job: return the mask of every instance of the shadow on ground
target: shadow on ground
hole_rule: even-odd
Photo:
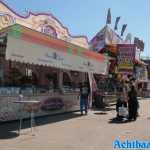
[[[119,119],[115,117],[115,118],[110,119],[108,123],[113,124],[119,124],[127,123],[131,122],[126,119]]]
[[[94,108],[91,110],[96,111],[94,114],[99,115],[104,115],[109,114],[106,112],[115,110],[115,108],[111,107],[105,107],[103,108]]]
[[[96,111],[104,111],[102,112],[117,110],[114,108],[110,107],[106,107],[104,108],[94,108],[91,110]]]
[[[107,115],[109,113],[103,112],[97,112],[93,114],[97,115]]]
[[[54,123],[66,120],[75,118],[80,117],[81,117],[81,115],[77,113],[65,113],[67,114],[62,114],[50,116],[46,116],[35,118],[35,122],[36,126],[39,126],[47,124]],[[13,122],[8,122],[0,123],[0,139],[7,139],[16,138],[18,136],[19,122],[20,121],[11,121]],[[22,125],[22,129],[30,128],[30,119],[24,119]]]
[[[18,137],[20,135],[16,132],[14,131],[10,131],[4,130],[2,131],[0,131],[0,139],[9,139]]]

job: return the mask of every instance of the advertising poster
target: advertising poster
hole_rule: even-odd
[[[133,71],[134,62],[135,58],[135,45],[133,44],[118,44],[118,71],[121,72],[128,73],[132,73]]]

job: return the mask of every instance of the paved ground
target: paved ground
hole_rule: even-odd
[[[150,121],[150,115],[149,111],[150,105],[150,99],[140,101],[141,106],[140,109],[140,117],[135,122],[121,123],[117,123],[110,120],[115,116],[115,111],[113,107],[109,108],[105,110],[91,111],[89,112],[88,116],[80,116],[79,113],[62,115],[61,116],[47,117],[41,118],[36,121],[38,126],[36,129],[36,135],[34,136],[31,135],[29,127],[29,122],[25,120],[25,126],[22,131],[22,135],[19,137],[16,131],[18,123],[17,122],[13,123],[1,124],[0,127],[0,149],[3,150],[112,150],[112,144],[115,139],[122,139],[120,140],[129,139],[150,140],[150,131],[149,127]]]

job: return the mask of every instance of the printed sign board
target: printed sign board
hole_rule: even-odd
[[[134,72],[133,71],[134,62],[133,62],[135,59],[135,45],[133,44],[118,44],[118,71],[121,72],[128,72],[126,73],[130,72]]]

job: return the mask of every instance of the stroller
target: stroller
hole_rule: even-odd
[[[127,104],[126,100],[125,102],[121,95],[121,93],[119,93],[116,105],[116,109],[117,115],[116,116],[117,120],[124,120],[122,119],[127,118],[128,114]]]

